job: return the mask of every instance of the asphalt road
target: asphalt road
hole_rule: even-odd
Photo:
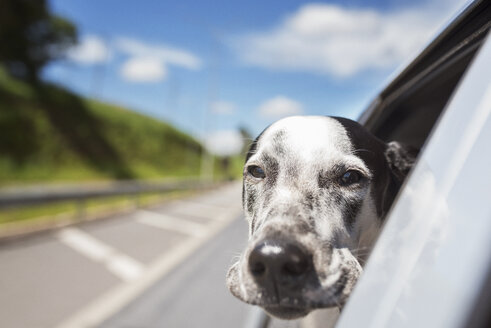
[[[26,328],[55,327],[179,327],[204,327],[217,318],[219,308],[222,319],[241,320],[247,316],[249,307],[235,300],[226,289],[224,283],[226,269],[245,242],[248,229],[240,216],[240,184],[233,183],[215,190],[150,208],[138,209],[130,213],[107,219],[82,224],[0,245],[0,327]],[[138,314],[122,319],[128,309],[137,309],[135,298],[146,305],[138,309],[139,313],[145,313],[145,320]]]
[[[243,219],[239,218],[226,228],[222,233],[202,247],[183,263],[168,275],[159,281],[116,315],[105,322],[101,327],[105,328],[154,327],[242,327],[249,314],[250,307],[235,299],[228,291],[225,286],[225,277],[226,271],[232,260],[241,250],[246,239],[247,227]]]
[[[124,328],[249,327],[261,310],[243,303],[234,298],[225,287],[225,274],[233,259],[243,250],[247,237],[247,225],[241,214],[240,184],[232,183],[215,190],[148,208],[140,208],[129,213],[97,221],[84,223],[0,245],[0,327],[19,328],[85,328],[89,327]],[[295,321],[270,320],[269,328],[324,327],[331,316],[327,319]]]

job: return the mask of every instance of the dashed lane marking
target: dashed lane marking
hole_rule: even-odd
[[[193,238],[189,238],[182,242],[176,245],[146,268],[140,278],[120,285],[109,291],[55,327],[57,328],[87,328],[97,327],[110,317],[122,309],[152,285],[162,278],[175,267],[182,262],[206,242],[211,239],[231,223],[241,212],[240,207],[235,206],[230,209],[222,213],[218,220],[211,223],[205,234],[199,237]]]
[[[203,236],[206,232],[207,228],[205,225],[193,222],[187,221],[183,219],[178,219],[164,214],[150,211],[146,210],[137,210],[134,215],[137,222],[151,226],[167,230],[170,230],[197,237]]]
[[[111,246],[107,245],[83,231],[77,228],[65,228],[58,233],[57,237],[62,243],[86,257],[95,262],[103,263],[108,271],[109,271],[125,282],[133,281],[139,277],[143,271],[143,265],[134,259],[126,255],[119,252]]]

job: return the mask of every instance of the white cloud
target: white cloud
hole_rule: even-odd
[[[284,96],[277,96],[267,100],[258,106],[258,111],[261,116],[265,118],[270,118],[277,119],[288,116],[294,115],[298,115],[303,113],[303,106],[298,102],[292,99],[288,98]]]
[[[104,42],[100,37],[93,35],[87,35],[75,46],[69,49],[67,53],[68,58],[76,62],[87,65],[101,63],[109,60],[111,56],[111,52]]]
[[[230,102],[224,101],[216,101],[211,104],[211,109],[212,113],[216,114],[225,115],[229,115],[234,113],[237,109],[236,105]]]
[[[286,17],[279,26],[269,31],[245,35],[235,39],[232,44],[241,59],[246,63],[267,68],[281,70],[314,72],[342,77],[349,77],[368,69],[388,69],[401,64],[428,42],[434,34],[444,18],[455,9],[457,3],[461,4],[463,0],[437,0],[426,7],[384,12],[368,9],[347,8],[329,4],[308,4],[301,7],[293,15]],[[441,5],[436,6],[435,2]]]
[[[241,151],[243,144],[242,136],[238,131],[234,130],[221,130],[219,131],[215,131],[208,135],[205,139],[205,146],[211,153],[222,156],[238,154]]]
[[[167,67],[170,65],[178,66],[193,70],[199,70],[202,66],[202,60],[190,52],[184,50],[160,44],[149,44],[133,39],[120,37],[116,39],[114,45],[117,50],[129,56],[129,58],[122,66],[120,72],[124,79],[133,82],[158,82],[164,80],[167,75]]]
[[[121,67],[120,72],[123,78],[131,82],[158,82],[164,79],[167,75],[167,71],[165,66],[162,61],[154,58],[148,57],[134,57],[126,61]]]
[[[142,42],[138,40],[127,38],[117,38],[115,44],[116,48],[122,52],[131,56],[144,57],[152,57],[160,60],[167,64],[170,64],[183,67],[189,69],[196,70],[202,68],[202,62],[200,58],[187,51],[161,44],[150,44]]]

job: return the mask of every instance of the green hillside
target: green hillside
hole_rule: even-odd
[[[47,84],[34,88],[20,81],[11,79],[4,71],[0,69],[0,185],[23,183],[112,179],[138,179],[193,176],[199,175],[201,147],[199,142],[182,132],[165,123],[120,107],[82,98],[57,86]]]

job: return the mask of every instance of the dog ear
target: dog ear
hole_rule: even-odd
[[[418,154],[418,150],[411,146],[405,145],[396,141],[388,142],[385,153],[385,157],[392,172],[399,182],[402,182],[409,172],[414,165]]]

